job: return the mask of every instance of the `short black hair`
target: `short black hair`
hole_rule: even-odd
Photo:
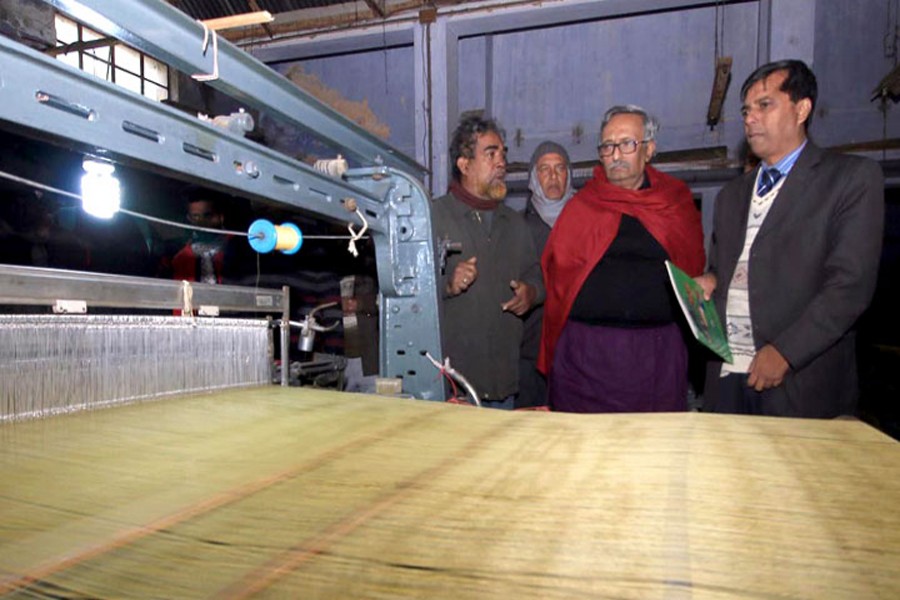
[[[774,73],[781,71],[786,71],[787,75],[779,90],[787,93],[792,102],[796,103],[805,98],[809,98],[811,102],[811,108],[810,113],[805,123],[807,130],[811,123],[817,99],[817,81],[814,73],[802,60],[788,59],[765,64],[755,70],[742,85],[740,96],[742,102],[745,100],[748,90],[756,83],[765,79]]]
[[[472,115],[462,119],[453,134],[449,149],[453,178],[459,182],[461,173],[457,165],[459,157],[474,158],[478,137],[487,133],[492,132],[496,134],[503,140],[505,139],[505,132],[494,119],[484,119],[479,115]]]
[[[192,204],[198,202],[209,202],[214,211],[218,214],[222,214],[225,204],[227,204],[224,194],[198,185],[191,184],[182,189],[180,196],[182,203],[186,209]]]

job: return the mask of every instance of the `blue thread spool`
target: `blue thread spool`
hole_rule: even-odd
[[[249,244],[257,253],[268,253],[273,250],[277,250],[284,254],[290,255],[298,252],[303,242],[302,232],[295,224],[287,223],[277,226],[265,219],[258,219],[252,223],[248,231]]]

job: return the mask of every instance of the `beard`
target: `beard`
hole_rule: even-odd
[[[482,192],[483,196],[491,200],[499,202],[505,199],[507,192],[507,187],[504,181],[500,180],[492,180],[484,185]]]

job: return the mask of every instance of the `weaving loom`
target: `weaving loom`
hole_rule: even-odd
[[[47,0],[52,5],[184,73],[201,75],[205,84],[310,136],[345,158],[352,168],[319,170],[210,122],[132,93],[0,36],[0,69],[5,83],[15,81],[15,85],[0,85],[0,125],[27,136],[39,131],[38,138],[81,150],[85,155],[176,174],[190,182],[268,204],[297,209],[312,217],[346,225],[351,234],[350,252],[364,230],[373,242],[377,262],[379,299],[379,372],[383,377],[402,380],[402,392],[426,400],[444,400],[444,388],[426,356],[441,360],[437,271],[427,195],[420,180],[425,169],[381,140],[307,94],[286,79],[225,40],[218,40],[208,52],[209,29],[160,0],[114,3],[103,0]],[[294,225],[269,226],[267,235],[279,232],[274,247],[286,253],[299,252],[302,234]],[[103,164],[105,171],[87,175],[108,181],[111,164]],[[257,232],[247,234],[255,250],[261,251]],[[79,296],[56,296],[56,300],[83,299]],[[299,265],[304,259],[302,251],[295,255]]]
[[[579,415],[504,412],[410,400],[273,386],[172,399],[0,426],[0,593],[9,598],[650,598],[900,598],[900,453],[897,443],[856,420],[815,421],[697,414]]]
[[[277,313],[280,318],[282,363],[287,364],[289,297],[287,289],[277,290],[202,284],[0,265],[0,305],[29,305],[57,310],[118,308],[165,311],[184,309],[183,316],[121,314],[24,314],[0,315],[0,421],[50,416],[56,414],[192,392],[262,384],[271,381],[274,346],[272,322],[264,319],[195,317],[194,301],[201,312]]]

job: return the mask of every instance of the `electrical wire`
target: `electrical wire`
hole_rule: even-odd
[[[477,393],[471,383],[458,371],[451,366],[449,357],[445,357],[443,364],[439,362],[427,351],[424,355],[430,363],[443,375],[449,379],[453,388],[453,398],[457,398],[458,393],[454,380],[458,381],[464,388],[475,406],[482,407],[481,403]]]

